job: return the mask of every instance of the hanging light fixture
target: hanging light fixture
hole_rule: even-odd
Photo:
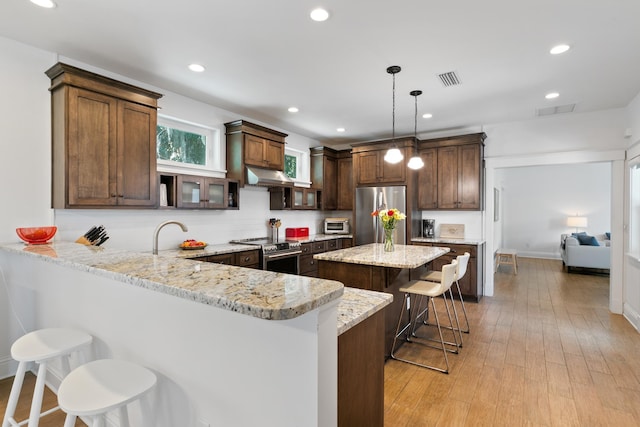
[[[384,160],[389,163],[396,164],[403,160],[404,157],[400,150],[397,147],[395,143],[395,75],[401,71],[401,66],[391,66],[387,68],[387,73],[392,74],[393,80],[393,93],[392,116],[392,140],[393,146],[387,152],[384,157]]]
[[[416,170],[421,168],[425,165],[422,159],[419,155],[415,155],[411,157],[407,165],[410,168]],[[414,128],[414,138],[417,142],[417,97],[422,94],[422,90],[415,90],[410,92],[410,95],[415,97],[415,107]]]

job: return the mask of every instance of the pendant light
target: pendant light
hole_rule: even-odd
[[[411,169],[417,170],[423,167],[424,163],[422,159],[419,155],[414,155],[409,161],[407,166]],[[414,126],[414,137],[417,141],[417,97],[422,94],[422,90],[415,90],[410,92],[410,95],[415,97],[415,105]]]
[[[395,143],[395,75],[401,71],[401,66],[391,66],[387,68],[387,73],[392,74],[393,80],[393,93],[392,116],[392,140],[393,146],[387,152],[384,157],[385,161],[392,164],[396,164],[403,160],[404,157],[400,150],[397,147]]]

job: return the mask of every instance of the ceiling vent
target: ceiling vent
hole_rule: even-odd
[[[574,111],[576,104],[570,104],[557,106],[553,107],[541,108],[536,109],[536,116],[546,116],[564,113],[569,113]]]
[[[442,83],[445,87],[455,86],[461,84],[459,78],[454,71],[450,71],[450,72],[443,73],[438,75]]]

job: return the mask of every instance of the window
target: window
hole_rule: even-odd
[[[291,178],[294,182],[303,186],[307,186],[310,184],[309,179],[309,154],[307,153],[293,148],[285,147],[285,153],[284,174]]]
[[[165,116],[159,116],[157,125],[156,146],[158,169],[163,171],[186,172],[202,174],[207,171],[214,173],[221,171],[219,141],[219,131],[216,129]]]
[[[295,180],[297,177],[297,157],[292,155],[286,154],[285,153],[284,171],[285,175]]]

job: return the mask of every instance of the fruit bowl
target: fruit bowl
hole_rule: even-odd
[[[16,228],[16,232],[19,237],[25,242],[29,244],[46,244],[49,240],[53,238],[57,231],[57,226],[46,226],[44,227],[34,227]]]
[[[202,249],[206,247],[208,243],[201,241],[197,241],[193,239],[189,239],[182,242],[179,246],[180,248],[184,250],[191,250]]]

